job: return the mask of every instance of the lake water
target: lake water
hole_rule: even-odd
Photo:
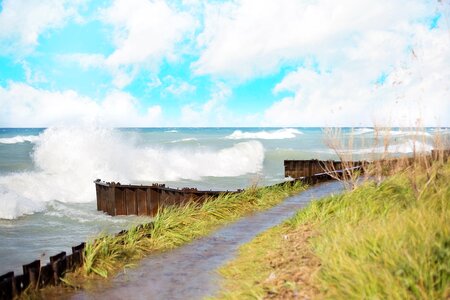
[[[326,145],[331,136],[319,128],[148,128],[116,129],[93,127],[59,127],[44,129],[0,129],[0,275],[10,270],[21,271],[21,265],[39,258],[47,261],[49,256],[65,250],[70,252],[70,247],[102,232],[117,232],[134,224],[149,221],[144,217],[111,217],[96,211],[94,180],[98,178],[107,181],[142,184],[165,183],[170,187],[195,187],[199,189],[230,190],[247,187],[252,184],[267,185],[284,181],[283,159],[336,159],[336,153]],[[379,138],[375,144],[374,130],[370,128],[342,129],[339,135],[346,146],[351,140],[354,158],[368,158],[386,150]],[[411,153],[413,148],[428,151],[432,150],[433,128],[419,133],[410,130],[393,129],[388,132],[391,144],[387,150],[393,153]],[[439,131],[448,136],[448,129]]]

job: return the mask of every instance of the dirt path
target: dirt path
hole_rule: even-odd
[[[330,182],[317,185],[297,195],[290,197],[274,208],[246,217],[215,232],[210,236],[199,239],[189,244],[168,252],[150,256],[142,260],[138,266],[118,275],[108,282],[96,287],[94,291],[82,291],[75,294],[71,299],[201,299],[207,296],[211,296],[218,291],[220,278],[216,271],[216,269],[234,257],[238,248],[243,244],[248,242],[258,234],[280,223],[293,215],[295,211],[303,207],[313,199],[340,192],[343,188],[339,182]]]

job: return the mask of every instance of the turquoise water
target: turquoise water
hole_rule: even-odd
[[[140,223],[148,219],[135,217],[111,217],[96,211],[94,180],[98,178],[108,181],[148,184],[155,182],[164,183],[172,187],[196,187],[200,189],[229,190],[246,187],[252,184],[266,185],[284,181],[283,159],[335,159],[337,154],[327,146],[331,136],[319,128],[152,128],[114,129],[91,127],[71,127],[65,128],[31,129],[0,129],[0,273],[20,269],[21,265],[40,257],[45,260],[51,255],[75,245],[102,231],[114,232],[127,227],[132,223]],[[381,142],[375,143],[373,128],[341,129],[340,138],[348,149],[347,141],[352,141],[354,158],[367,158],[385,150]],[[391,144],[388,150],[394,153],[410,153],[414,147],[412,140],[416,140],[416,149],[431,151],[433,128],[420,133],[401,129],[391,129],[389,133]]]

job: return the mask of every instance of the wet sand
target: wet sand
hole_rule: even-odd
[[[73,295],[71,299],[201,299],[208,296],[212,296],[220,290],[220,277],[215,270],[234,257],[238,248],[243,244],[248,242],[258,234],[280,223],[291,216],[298,210],[314,199],[341,192],[343,188],[341,183],[333,181],[317,185],[297,195],[288,198],[282,203],[271,209],[248,216],[234,223],[227,225],[208,236],[176,249],[162,253],[150,256],[142,260],[136,268],[126,270],[107,282],[99,283],[88,291],[80,291]]]

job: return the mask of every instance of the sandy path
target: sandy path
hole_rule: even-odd
[[[334,193],[339,193],[342,189],[342,185],[338,182],[328,182],[313,187],[297,195],[288,198],[283,202],[272,209],[249,216],[226,226],[206,237],[202,238],[182,247],[143,259],[137,267],[120,274],[108,282],[96,287],[93,291],[81,291],[75,294],[71,299],[201,299],[207,296],[211,296],[219,290],[220,276],[216,273],[216,269],[234,257],[238,248],[243,244],[248,242],[258,234],[280,223],[294,214],[296,210],[303,207],[313,199],[319,198]]]

